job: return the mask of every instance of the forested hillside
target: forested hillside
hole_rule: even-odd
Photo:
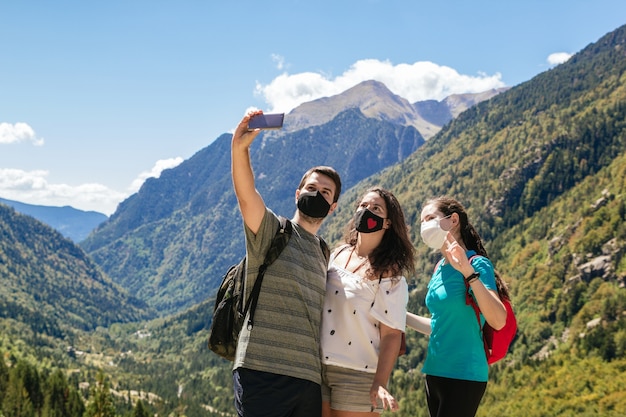
[[[74,329],[92,330],[99,326],[108,326],[113,323],[143,320],[154,317],[154,312],[148,309],[146,305],[109,280],[83,251],[72,242],[50,227],[28,216],[20,214],[7,206],[0,204],[0,317],[18,320],[29,325],[32,331],[56,337],[68,337]]]
[[[356,186],[342,202],[343,207],[325,227],[335,242],[340,228],[354,208],[350,203],[365,185],[377,183],[394,190],[405,207],[419,255],[410,309],[426,314],[423,301],[430,272],[438,256],[419,242],[419,213],[424,202],[430,197],[446,194],[462,200],[485,240],[492,259],[511,287],[519,322],[519,333],[507,362],[491,368],[491,383],[479,415],[588,415],[619,416],[626,408],[626,291],[623,286],[626,275],[626,206],[624,201],[626,186],[626,26],[594,43],[564,64],[467,111],[404,162]],[[403,399],[400,415],[426,416],[424,394],[419,371],[425,355],[426,338],[409,332],[410,354],[401,358],[393,379],[393,388]]]
[[[86,406],[85,399],[106,391],[105,376],[101,377],[102,385],[97,385],[96,371],[103,363],[100,358],[104,349],[89,332],[106,328],[115,323],[137,322],[154,317],[155,312],[111,281],[81,249],[59,232],[29,216],[17,213],[13,208],[0,204],[0,416],[82,416]],[[79,388],[79,384],[89,380],[93,383]]]

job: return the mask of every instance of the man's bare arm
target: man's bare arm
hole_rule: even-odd
[[[231,146],[231,171],[234,189],[242,216],[245,223],[252,232],[256,234],[261,224],[265,211],[265,204],[261,196],[255,187],[254,176],[251,164],[249,149],[252,142],[261,131],[258,129],[248,132],[248,122],[251,116],[261,113],[263,111],[257,111],[246,114],[237,127],[233,135]]]

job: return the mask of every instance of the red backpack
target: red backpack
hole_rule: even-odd
[[[494,270],[499,297],[504,305],[507,312],[506,324],[500,330],[496,330],[485,321],[482,327],[482,334],[484,346],[488,364],[490,365],[504,358],[508,352],[509,347],[516,335],[517,329],[517,321],[507,292],[504,287],[504,283],[499,276],[499,274]],[[469,284],[465,281],[466,289],[466,304],[473,307],[479,326],[481,326],[480,313],[480,309],[475,299],[470,292]],[[469,257],[470,264],[475,257],[480,256],[475,254]]]
[[[509,297],[503,289],[504,284],[496,271],[494,269],[499,296],[507,312],[507,316],[505,324],[500,330],[496,330],[485,321],[482,330],[483,341],[488,364],[492,364],[504,358],[508,352],[510,346],[517,332],[517,322]],[[465,280],[466,290],[466,304],[472,306],[476,315],[479,326],[481,325],[480,314],[480,309],[475,299],[469,292],[469,284]],[[481,255],[474,255],[469,258],[471,264],[472,259]]]

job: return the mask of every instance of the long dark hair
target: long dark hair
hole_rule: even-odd
[[[369,256],[370,266],[366,272],[367,277],[381,277],[387,272],[395,276],[405,273],[413,274],[415,270],[414,260],[415,250],[410,238],[403,211],[396,197],[389,191],[379,187],[372,187],[367,190],[357,202],[356,211],[365,195],[374,192],[384,199],[387,211],[387,216],[391,223],[390,228],[386,230],[380,243]],[[347,226],[344,238],[345,242],[352,246],[356,246],[358,234],[355,227],[353,217]]]
[[[453,198],[445,196],[441,196],[428,201],[426,205],[433,205],[447,217],[457,212],[460,220],[460,225],[461,239],[468,250],[473,250],[479,255],[489,258],[488,254],[484,246],[480,236],[472,224],[469,222],[467,213],[464,207],[460,202]],[[508,288],[506,284],[502,279],[499,273],[494,268],[494,272],[498,292],[501,298],[510,299]]]

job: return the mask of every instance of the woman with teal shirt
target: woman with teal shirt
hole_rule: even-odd
[[[469,283],[470,291],[480,307],[482,321],[486,320],[495,329],[501,329],[506,321],[506,311],[498,295],[493,265],[488,258],[480,237],[470,222],[464,207],[457,200],[447,197],[440,197],[427,202],[421,213],[421,239],[430,247],[441,251],[443,258],[436,266],[428,286],[426,304],[431,314],[430,319],[407,312],[407,326],[430,336],[427,355],[422,371],[425,375],[427,400],[431,417],[474,417],[485,390],[488,378],[488,366],[481,334],[473,308],[466,304],[466,282]]]

